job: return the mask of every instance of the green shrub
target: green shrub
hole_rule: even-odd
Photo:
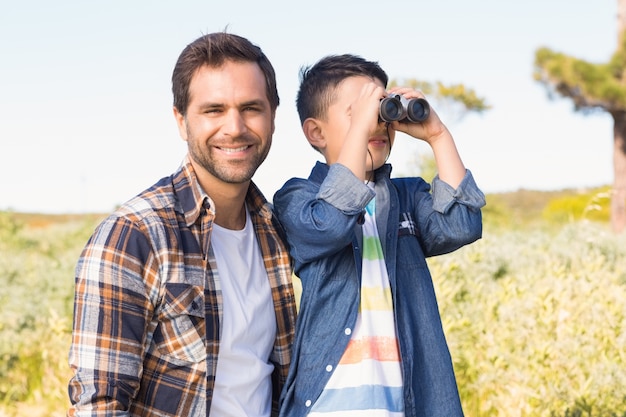
[[[437,288],[442,317],[454,362],[463,403],[468,416],[566,416],[584,412],[585,416],[622,416],[626,411],[626,298],[626,236],[616,237],[603,227],[589,223],[573,223],[554,235],[538,229],[525,231],[486,235],[482,240],[451,254],[429,260]]]
[[[543,211],[542,216],[546,221],[561,224],[574,221],[583,220],[587,220],[601,222],[608,222],[610,217],[610,199],[611,195],[610,188],[606,187],[602,189],[580,192],[572,195],[568,195],[553,199],[548,203]]]
[[[70,341],[74,267],[80,251],[95,226],[93,216],[70,222],[52,222],[46,226],[30,226],[28,216],[0,213],[0,298],[0,416],[64,416],[67,405],[67,383],[71,374],[66,360]]]

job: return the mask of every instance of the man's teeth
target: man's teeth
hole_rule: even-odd
[[[247,146],[240,146],[242,147],[234,148],[219,148],[222,150],[228,153],[231,153],[240,152],[245,150],[249,147]]]

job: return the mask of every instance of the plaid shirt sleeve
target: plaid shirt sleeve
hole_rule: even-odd
[[[70,363],[75,373],[69,387],[71,401],[75,405],[68,415],[105,415],[112,410],[129,410],[130,403],[139,390],[144,348],[153,311],[153,298],[158,291],[155,287],[156,263],[147,237],[136,225],[124,218],[110,217],[99,226],[85,247],[78,262],[76,271],[73,338],[70,353]]]

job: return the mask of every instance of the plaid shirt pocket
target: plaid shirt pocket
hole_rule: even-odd
[[[202,287],[181,283],[167,283],[165,287],[165,295],[159,315],[159,323],[154,333],[154,342],[158,350],[167,358],[177,363],[180,361],[197,363],[206,360],[205,333],[204,298]]]

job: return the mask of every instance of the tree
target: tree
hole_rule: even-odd
[[[542,47],[535,51],[534,78],[548,89],[548,97],[553,97],[554,93],[572,100],[575,111],[587,114],[598,111],[604,111],[610,114],[614,121],[613,136],[614,143],[613,156],[614,177],[611,200],[611,227],[618,234],[626,229],[626,37],[624,31],[626,27],[626,0],[618,0],[618,46],[608,63],[593,63]]]

